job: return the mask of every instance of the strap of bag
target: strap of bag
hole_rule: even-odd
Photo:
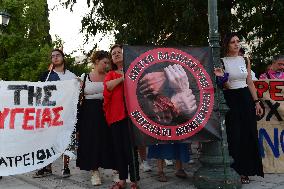
[[[223,59],[221,57],[220,62],[221,60],[222,69],[225,70],[225,67]]]
[[[89,74],[85,73],[83,82],[82,89],[81,88],[82,92],[84,92],[85,85],[86,81],[86,79]]]
[[[86,79],[89,74],[85,73],[82,87],[80,93],[80,103],[82,103],[82,102],[85,98],[84,91],[86,80]]]

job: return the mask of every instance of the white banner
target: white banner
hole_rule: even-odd
[[[255,85],[258,92],[258,97],[262,100],[264,107],[264,114],[258,122],[258,128],[260,151],[262,157],[263,167],[265,173],[284,173],[284,111],[284,80],[259,80],[254,82]]]
[[[0,169],[0,176],[5,176],[29,172],[43,167],[54,161],[63,154],[70,143],[71,136],[76,122],[77,106],[79,91],[79,82],[76,80],[70,80],[66,81],[46,82],[30,82],[0,81]]]

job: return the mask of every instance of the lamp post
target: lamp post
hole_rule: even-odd
[[[200,157],[200,161],[202,165],[194,174],[194,185],[199,189],[241,189],[241,184],[239,175],[230,167],[232,160],[228,153],[228,149],[227,138],[225,124],[225,114],[229,108],[226,105],[222,92],[216,87],[215,97],[220,118],[220,125],[222,137],[221,141],[213,141],[202,144],[202,153]],[[218,29],[217,1],[218,0],[208,0],[208,12],[209,34],[209,43],[211,50],[213,61],[214,67],[221,67],[220,56],[220,47],[219,43],[220,39],[220,35]]]
[[[10,14],[6,13],[8,12],[2,11],[0,9],[0,36],[1,36],[5,28],[9,23],[10,19]],[[6,51],[5,52],[5,48],[1,43],[0,52],[0,59],[5,59]],[[1,180],[1,176],[0,178]]]
[[[10,14],[8,14],[8,13],[4,11],[0,11],[0,25],[3,26],[7,26],[9,23],[10,18]]]
[[[9,24],[10,18],[10,14],[8,14],[8,13],[4,11],[0,11],[0,34],[1,34],[4,28]]]

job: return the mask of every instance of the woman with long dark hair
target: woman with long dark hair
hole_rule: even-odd
[[[263,177],[264,176],[261,156],[260,155],[258,145],[257,125],[256,116],[263,114],[263,110],[260,105],[260,100],[258,99],[255,87],[251,77],[251,68],[250,59],[239,56],[240,44],[240,39],[236,33],[229,33],[224,37],[223,44],[224,56],[222,59],[224,66],[224,70],[220,68],[216,68],[214,72],[217,77],[217,82],[223,89],[225,99],[229,109],[225,118],[228,138],[229,152],[234,161],[231,166],[241,177],[241,182],[247,185],[250,181],[248,176],[258,175]]]

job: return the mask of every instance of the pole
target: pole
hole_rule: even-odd
[[[53,71],[54,67],[54,65],[52,64],[50,65],[48,70],[49,70],[48,74],[45,80],[45,82],[48,81],[49,78],[52,71]]]
[[[194,185],[199,189],[241,189],[241,184],[239,175],[230,167],[232,160],[229,155],[228,150],[227,137],[225,129],[225,115],[228,109],[225,103],[224,97],[220,89],[216,87],[215,83],[215,90],[216,88],[215,96],[217,107],[219,111],[220,121],[221,134],[222,138],[220,141],[213,141],[202,144],[202,153],[200,157],[200,161],[202,165],[194,174]],[[209,33],[209,45],[211,49],[214,67],[221,67],[220,56],[220,44],[219,46],[220,36],[218,30],[217,0],[208,0],[208,11]]]

